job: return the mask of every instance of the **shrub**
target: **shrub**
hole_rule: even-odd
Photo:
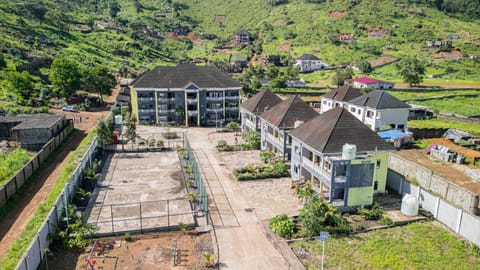
[[[130,232],[126,232],[124,235],[124,239],[127,241],[131,241],[131,233]]]
[[[261,152],[260,155],[261,160],[266,164],[270,163],[275,156],[275,153],[270,151],[264,151],[266,152]]]
[[[269,225],[272,230],[273,231],[278,235],[285,238],[291,238],[294,232],[295,233],[296,232],[296,228],[291,218],[284,214],[280,215],[278,215],[273,218],[269,221]]]
[[[325,203],[323,200],[317,198],[313,198],[300,210],[299,219],[302,226],[303,234],[307,236],[314,236],[319,235],[320,231],[325,230],[329,227],[330,231],[337,232],[348,232],[352,230],[343,218],[337,213],[337,211],[333,205]]]
[[[388,225],[393,225],[394,223],[390,217],[386,215],[383,215],[382,219],[382,223],[385,225],[390,226]]]
[[[162,134],[164,138],[169,139],[175,139],[179,137],[176,132],[171,132],[170,129],[166,129],[168,130]]]
[[[379,220],[383,215],[383,210],[378,203],[374,203],[371,209],[367,209],[362,207],[358,209],[358,213],[363,216],[366,220]]]
[[[251,130],[244,134],[244,140],[247,142],[243,144],[243,147],[249,149],[260,149],[260,135],[257,131]]]
[[[164,147],[164,141],[162,140],[157,140],[156,145],[156,146],[160,148]]]

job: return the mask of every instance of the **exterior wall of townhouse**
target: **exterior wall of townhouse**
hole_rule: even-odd
[[[393,109],[384,109],[378,110],[366,107],[362,107],[353,105],[348,105],[348,111],[352,114],[358,119],[375,131],[382,127],[386,126],[393,125],[393,128],[400,129],[405,128],[407,124],[409,111],[407,108]]]
[[[346,105],[346,103],[342,101],[337,101],[330,99],[326,99],[322,98],[321,108],[321,112],[319,113],[323,113],[327,111],[336,107],[345,107]]]
[[[278,156],[287,157],[290,155],[287,152],[287,147],[286,143],[288,139],[288,135],[285,131],[277,129],[276,127],[269,124],[268,122],[260,120],[261,122],[261,129],[260,133],[261,137],[261,149],[265,151],[271,151],[276,152]]]

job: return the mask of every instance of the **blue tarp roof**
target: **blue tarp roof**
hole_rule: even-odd
[[[405,133],[398,130],[388,130],[384,131],[377,132],[377,133],[382,139],[387,140],[393,140],[406,137],[411,137],[411,136]]]

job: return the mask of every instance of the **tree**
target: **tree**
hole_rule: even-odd
[[[278,77],[274,79],[270,82],[270,86],[273,88],[284,88],[286,87],[285,78],[281,76],[279,77]]]
[[[108,69],[102,66],[97,65],[94,68],[86,70],[83,77],[83,89],[91,93],[98,93],[101,100],[102,94],[111,95],[111,88],[115,86],[116,82],[115,76],[110,73]]]
[[[137,120],[134,114],[132,114],[126,116],[126,120],[125,125],[127,129],[125,134],[128,140],[132,142],[135,142],[137,136],[136,131],[136,124]]]
[[[105,146],[112,143],[113,141],[113,123],[110,121],[104,120],[100,120],[97,124],[96,130],[98,141],[99,146],[103,148]]]
[[[359,61],[358,66],[358,67],[362,73],[366,74],[370,73],[373,69],[369,61],[363,59]]]
[[[319,235],[320,231],[324,229],[325,226],[336,226],[339,221],[335,215],[337,210],[331,205],[326,203],[322,200],[317,198],[313,198],[300,211],[299,215],[299,219],[302,225],[302,228],[308,236]]]
[[[268,78],[275,79],[279,74],[279,68],[272,64],[268,64],[266,70],[265,74]]]
[[[0,54],[0,70],[8,66],[7,65],[7,64],[4,58],[3,54]]]
[[[353,70],[350,68],[346,68],[348,69],[337,69],[332,79],[332,83],[338,86],[340,86],[344,85],[345,78],[346,79],[348,79],[353,77]]]
[[[423,82],[423,78],[425,74],[425,64],[418,59],[417,58],[409,57],[399,63],[396,64],[396,67],[402,77],[404,82],[409,84],[410,86],[417,85],[422,82]]]
[[[109,9],[110,14],[112,18],[116,18],[117,14],[121,9],[119,3],[115,1],[116,2],[111,3]]]
[[[60,57],[55,59],[54,59],[50,67],[49,79],[53,86],[53,91],[62,97],[68,97],[80,88],[81,80],[81,76],[76,62],[65,57]]]
[[[35,91],[34,86],[34,81],[30,75],[27,71],[20,72],[14,71],[10,71],[7,75],[8,84],[11,91],[16,94],[17,100],[20,104],[25,104],[25,102],[31,99]]]

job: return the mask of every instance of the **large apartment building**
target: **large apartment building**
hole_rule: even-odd
[[[131,88],[132,111],[137,117],[140,123],[165,125],[172,124],[180,124],[188,126],[195,126],[216,125],[239,120],[239,109],[241,84],[216,68],[209,66],[197,66],[193,64],[181,64],[174,67],[160,66],[143,74],[132,83]]]

